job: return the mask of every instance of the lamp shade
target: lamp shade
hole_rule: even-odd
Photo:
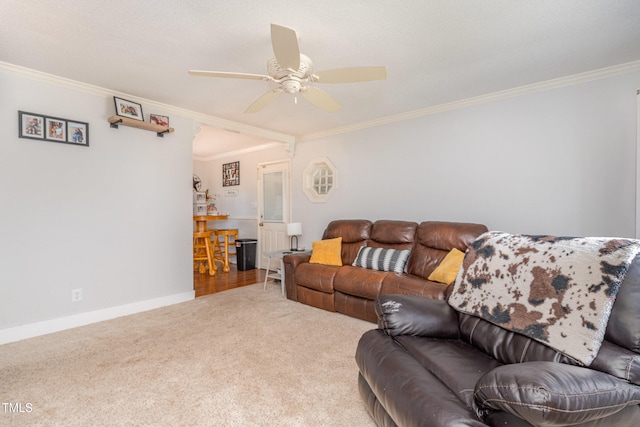
[[[288,223],[287,226],[287,235],[292,236],[298,236],[302,234],[302,224],[300,223]]]

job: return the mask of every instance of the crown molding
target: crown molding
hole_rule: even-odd
[[[479,96],[429,107],[400,114],[331,129],[303,135],[297,137],[296,142],[308,141],[393,123],[437,114],[449,111],[466,108],[477,105],[519,96],[583,83],[630,73],[640,71],[640,61],[631,62],[555,79],[545,81]]]
[[[0,61],[0,71],[55,85],[61,86],[100,96],[116,96],[121,97],[186,117],[191,118],[201,123],[288,144],[291,152],[296,142],[308,141],[413,119],[442,113],[514,97],[583,83],[630,73],[640,71],[640,61],[635,61],[550,80],[452,102],[433,106],[404,113],[321,131],[295,136],[268,130],[204,114],[129,94],[115,91],[42,72]],[[258,150],[272,147],[271,143],[257,147]],[[235,155],[246,150],[239,150]]]
[[[230,157],[235,157],[243,154],[274,148],[282,147],[286,147],[285,143],[281,142],[270,142],[268,143],[259,145],[240,150],[231,151],[216,155],[212,156],[200,156],[194,155],[193,158],[194,160],[203,161],[207,161],[225,158]]]
[[[125,93],[116,91],[43,72],[0,61],[0,71],[42,82],[75,90],[94,95],[108,97],[115,96],[124,98],[163,111],[192,119],[200,123],[235,131],[246,134],[286,143],[295,143],[295,136],[272,131],[204,114],[148,99]]]

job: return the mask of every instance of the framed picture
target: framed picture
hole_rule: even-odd
[[[62,119],[55,118],[49,117],[45,117],[45,139],[53,141],[62,142],[66,142],[66,120]]]
[[[73,144],[89,146],[89,124],[87,123],[72,121],[67,121],[67,142]]]
[[[150,114],[150,123],[168,127],[169,125],[169,117],[167,116],[152,114]]]
[[[119,116],[125,117],[141,121],[144,121],[143,116],[142,108],[141,104],[119,98],[114,95],[114,101],[115,105],[116,113]]]
[[[44,139],[44,116],[26,112],[19,111],[19,138],[41,139],[40,140]]]
[[[232,186],[239,185],[240,179],[239,161],[223,164],[222,169],[223,186]]]

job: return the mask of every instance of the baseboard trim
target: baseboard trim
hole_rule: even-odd
[[[182,293],[108,308],[50,320],[0,330],[0,345],[61,331],[116,318],[188,301],[195,299],[195,291],[191,291]]]

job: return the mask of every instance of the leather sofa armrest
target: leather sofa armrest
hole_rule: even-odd
[[[564,426],[580,424],[612,415],[622,410],[627,406],[640,404],[640,387],[619,379],[611,375],[584,367],[552,362],[527,362],[500,366],[489,372],[479,380],[475,387],[474,397],[480,408],[484,409],[504,411],[523,419],[534,425],[555,426]]]
[[[286,294],[287,298],[294,301],[298,301],[296,280],[295,275],[295,270],[299,264],[309,262],[311,255],[310,253],[297,254],[292,254],[284,255],[283,260],[285,278]]]
[[[375,310],[378,317],[378,327],[390,336],[408,335],[450,339],[455,339],[459,337],[458,317],[457,312],[450,307],[446,301],[433,299],[410,295],[382,294],[377,297],[375,303]]]
[[[304,263],[309,262],[311,255],[310,253],[306,253],[298,254],[293,253],[291,254],[286,254],[283,258],[285,266],[289,265],[295,269],[299,263]]]

